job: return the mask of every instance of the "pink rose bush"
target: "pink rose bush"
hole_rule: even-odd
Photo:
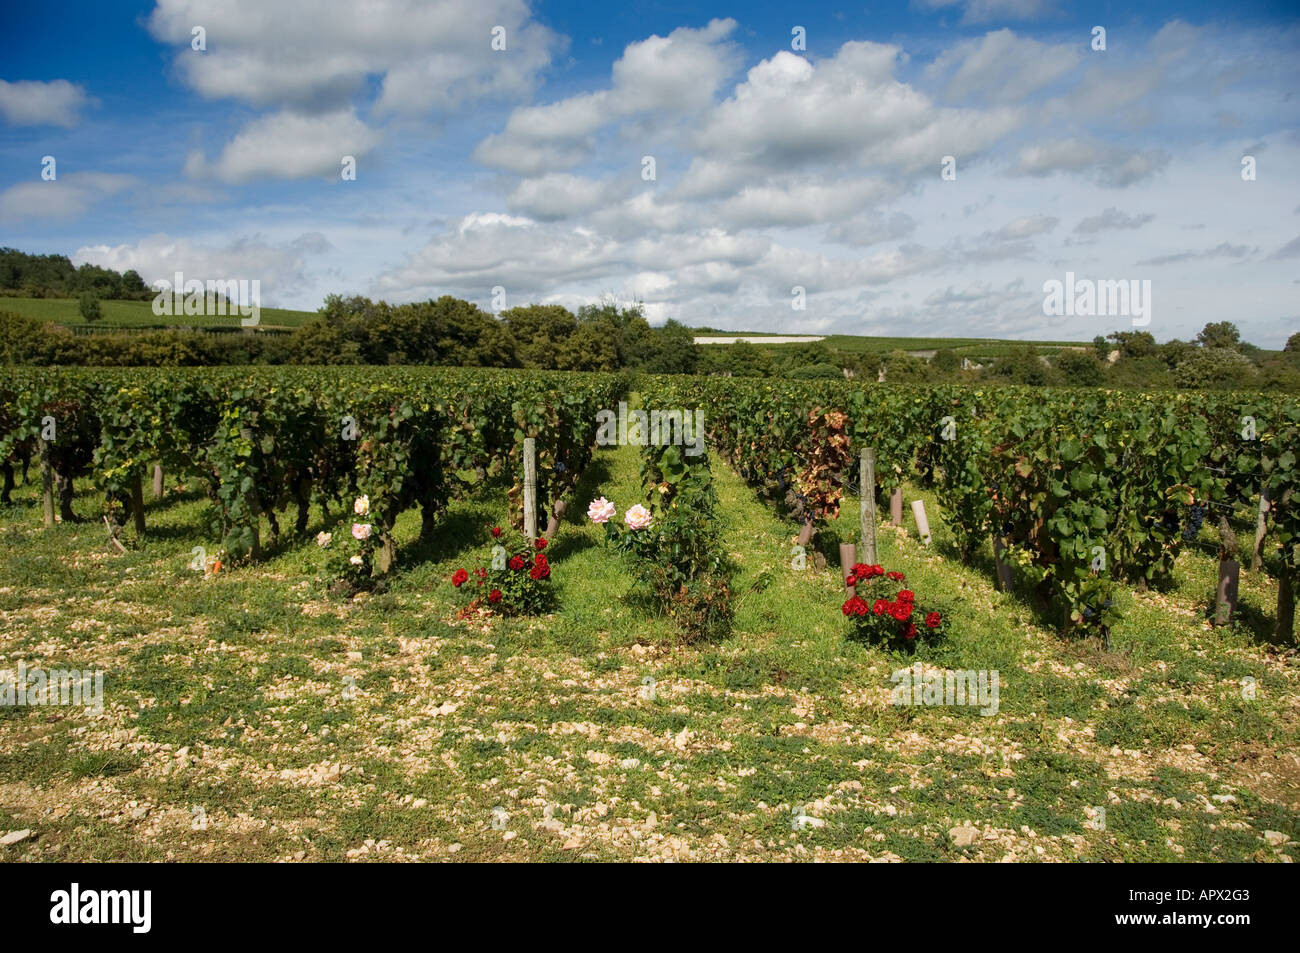
[[[350,527],[350,539],[339,532],[319,532],[316,537],[316,544],[327,552],[327,571],[326,584],[331,591],[342,594],[350,594],[375,589],[376,582],[373,571],[373,559],[378,537],[371,522],[353,522]],[[361,495],[354,500],[352,510],[356,517],[367,517],[372,512],[368,495]]]

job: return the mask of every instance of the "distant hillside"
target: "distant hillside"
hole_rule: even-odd
[[[239,315],[237,311],[227,316],[154,316],[151,301],[127,301],[106,299],[99,302],[104,317],[94,323],[94,327],[148,327],[155,326],[178,327],[239,327]],[[28,317],[70,326],[83,326],[87,324],[80,314],[78,300],[70,298],[30,298],[0,297],[0,311],[8,311]],[[260,312],[260,326],[268,328],[291,328],[299,326],[317,316],[315,312],[262,308]]]

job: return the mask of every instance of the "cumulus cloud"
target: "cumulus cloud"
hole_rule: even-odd
[[[269,4],[261,0],[235,0],[215,5],[203,0],[159,0],[148,20],[149,30],[158,41],[181,47],[174,64],[185,82],[206,98],[230,98],[257,106],[328,112],[345,108],[371,76],[383,77],[376,107],[378,113],[419,114],[434,109],[450,109],[487,96],[521,96],[529,94],[560,42],[553,32],[532,20],[524,0],[373,0],[360,4],[346,0],[323,0]],[[198,53],[190,48],[194,26],[206,29],[207,51]],[[492,49],[492,30],[497,25],[505,28],[506,51]]]
[[[261,178],[292,179],[314,176],[340,176],[342,158],[348,154],[359,160],[373,149],[380,140],[379,134],[362,123],[350,109],[338,113],[307,116],[284,112],[262,117],[248,124],[225,146],[217,159],[210,164],[200,152],[192,152],[186,161],[186,174],[195,178],[213,177],[227,183],[239,183]]]
[[[75,172],[60,175],[53,181],[36,181],[19,183],[0,193],[0,222],[11,223],[26,219],[71,219],[80,216],[96,204],[137,184],[138,180],[131,175],[96,172]]]
[[[928,96],[894,76],[903,51],[895,46],[866,42],[846,42],[833,57],[814,64],[785,50],[753,67],[731,96],[717,107],[693,139],[703,158],[711,161],[714,180],[728,167],[739,181],[756,166],[773,172],[805,167],[811,163],[840,162],[853,166],[885,168],[906,173],[936,169],[943,154],[977,155],[1019,125],[1021,117],[1015,110],[999,107],[980,112],[937,107]]]
[[[609,87],[547,104],[516,109],[510,116],[503,131],[488,137],[477,148],[474,155],[482,163],[523,175],[537,175],[571,168],[587,159],[595,148],[594,134],[599,128],[648,114],[685,114],[711,105],[715,91],[739,62],[739,49],[726,40],[736,27],[735,20],[714,20],[702,29],[678,28],[665,37],[655,36],[628,45],[612,68]]]
[[[79,124],[81,110],[95,101],[87,96],[83,87],[60,79],[46,82],[36,81],[0,82],[0,114],[11,125],[52,125],[70,128]]]
[[[187,238],[174,238],[164,234],[153,235],[131,244],[82,246],[71,257],[74,264],[88,263],[120,271],[134,268],[148,284],[161,279],[171,281],[177,271],[183,272],[187,280],[260,280],[264,304],[291,296],[309,284],[309,260],[329,252],[333,247],[321,232],[303,233],[291,242],[273,243],[258,235],[238,237],[223,244],[201,244]]]

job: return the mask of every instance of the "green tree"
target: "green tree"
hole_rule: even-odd
[[[645,362],[643,369],[650,373],[681,374],[692,374],[696,372],[699,360],[699,348],[694,342],[694,331],[675,320],[669,319],[662,328],[657,329],[655,345],[653,353]]]
[[[556,350],[556,369],[575,371],[610,371],[618,369],[618,357],[615,328],[606,321],[582,321],[574,332],[561,341]]]
[[[1207,323],[1197,337],[1196,342],[1205,348],[1237,348],[1240,341],[1240,332],[1232,322],[1223,321]]]
[[[1158,355],[1170,370],[1174,370],[1180,363],[1196,351],[1195,345],[1178,339],[1174,339],[1160,346],[1158,350]]]
[[[1289,336],[1283,350],[1286,352],[1300,352],[1300,332],[1295,332]]]
[[[555,369],[560,346],[579,326],[575,316],[564,307],[557,305],[529,305],[515,308],[502,312],[501,317],[506,323],[515,341],[516,351],[523,366],[527,368]]]
[[[86,322],[91,323],[97,321],[102,317],[102,313],[99,300],[92,292],[86,291],[81,294],[79,301],[79,310],[82,317]]]
[[[1090,387],[1102,386],[1105,378],[1104,367],[1093,353],[1074,350],[1066,350],[1061,353],[1056,362],[1056,368],[1060,373],[1064,384],[1069,386]]]
[[[1013,347],[1003,356],[996,359],[990,371],[992,377],[1013,383],[1031,386],[1046,386],[1053,382],[1052,369],[1041,360],[1035,348],[1029,345],[1019,345]]]
[[[885,357],[886,373],[886,380],[890,383],[915,383],[922,382],[928,379],[930,374],[927,362],[900,350],[893,350]]]
[[[936,351],[932,361],[934,367],[946,374],[952,374],[960,369],[960,359],[952,349],[948,348],[941,348]]]
[[[1180,362],[1174,371],[1174,380],[1177,386],[1187,388],[1216,389],[1239,389],[1254,386],[1257,372],[1253,364],[1235,349],[1223,347],[1197,349]]]
[[[1154,356],[1160,348],[1153,335],[1148,332],[1142,331],[1130,332],[1112,332],[1106,339],[1115,343],[1115,349],[1119,349],[1121,359],[1136,359]],[[1103,359],[1108,358],[1108,353],[1098,355]]]

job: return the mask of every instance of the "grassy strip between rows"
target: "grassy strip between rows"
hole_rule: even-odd
[[[1277,596],[1274,582],[1245,574],[1241,625],[1215,631],[1203,621],[1215,564],[1203,554],[1183,556],[1172,591],[1127,596],[1112,650],[1056,638],[1017,597],[995,592],[987,566],[963,567],[952,557],[943,515],[924,493],[937,537],[928,550],[902,529],[882,528],[879,558],[919,593],[951,603],[953,637],[917,656],[928,664],[1000,672],[999,712],[986,718],[974,707],[892,707],[890,673],[914,661],[846,640],[837,568],[792,570],[793,525],[779,521],[722,463],[715,463],[729,548],[738,565],[736,630],[725,643],[681,647],[583,516],[586,500],[603,494],[624,509],[640,495],[635,448],[599,450],[550,553],[562,606],[554,616],[533,620],[459,619],[449,575],[486,557],[490,527],[505,520],[504,492],[451,506],[434,541],[417,545],[418,514],[401,517],[399,571],[388,593],[345,603],[326,598],[315,581],[326,555],[309,541],[207,580],[188,568],[204,505],[195,487],[173,487],[149,508],[150,536],[124,556],[104,545],[103,527],[89,522],[42,531],[35,486],[19,487],[16,506],[0,514],[0,664],[105,670],[105,714],[97,718],[69,708],[0,708],[0,831],[31,828],[29,839],[0,851],[1,860],[683,859],[1010,860],[1288,860],[1300,856],[1300,778],[1296,659],[1278,653],[1256,634]],[[857,531],[853,498],[824,534],[827,551]],[[80,514],[95,514],[99,498],[87,490],[76,501]]]

